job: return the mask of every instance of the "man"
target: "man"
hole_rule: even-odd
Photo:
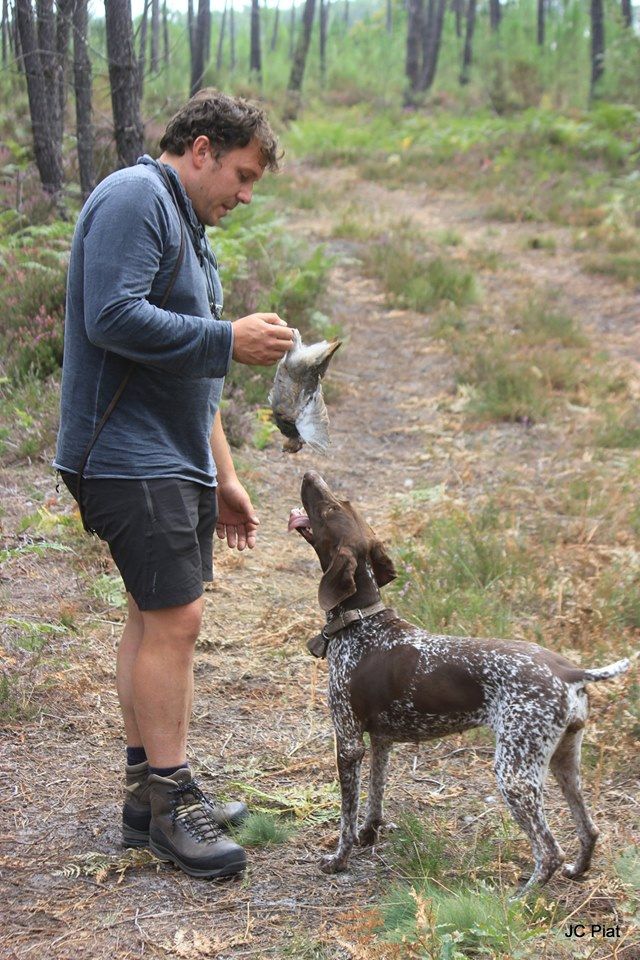
[[[230,876],[245,869],[245,853],[223,830],[246,815],[244,804],[213,805],[194,782],[187,763],[187,737],[193,698],[193,655],[203,610],[203,581],[211,579],[213,527],[232,549],[253,548],[259,523],[249,497],[236,476],[218,411],[224,376],[232,359],[245,364],[274,364],[290,347],[293,333],[277,315],[257,313],[232,322],[220,320],[222,293],[215,260],[203,227],[215,225],[239,203],[248,204],[265,168],[277,170],[277,141],[262,111],[248,102],[203,89],[172,118],[161,141],[162,154],[157,162],[148,156],[106,178],[87,200],[76,226],[69,265],[60,428],[54,465],[79,502],[85,523],[107,542],[127,588],[128,616],[117,656],[117,687],[127,739],[127,797],[122,814],[125,844],[144,846],[196,877]],[[129,372],[123,392],[96,438],[96,429]]]

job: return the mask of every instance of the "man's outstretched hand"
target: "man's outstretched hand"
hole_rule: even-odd
[[[239,319],[233,322],[234,343],[233,348],[233,359],[238,362],[250,365],[270,365],[278,361],[292,347],[293,331],[276,313],[255,313]]]
[[[216,529],[218,538],[222,540],[226,539],[229,547],[241,551],[247,547],[251,549],[255,546],[258,526],[260,522],[255,512],[248,494],[242,485],[238,480],[232,480],[218,485],[217,490],[218,514]]]

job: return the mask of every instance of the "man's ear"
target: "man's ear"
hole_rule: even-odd
[[[353,552],[348,548],[341,546],[337,551],[330,565],[327,569],[322,578],[319,589],[319,602],[322,609],[328,611],[342,602],[356,592],[356,586],[354,576],[357,565],[357,561]]]
[[[387,553],[381,541],[376,539],[371,542],[369,553],[370,561],[378,586],[383,586],[397,577],[397,574],[393,562]]]

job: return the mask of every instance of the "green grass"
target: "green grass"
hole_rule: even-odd
[[[390,306],[425,312],[443,302],[451,303],[460,307],[474,302],[479,295],[473,272],[455,261],[429,255],[426,238],[404,221],[368,244],[363,253],[363,261],[366,272],[382,281]]]
[[[250,815],[240,828],[235,833],[235,837],[241,845],[249,847],[269,847],[278,845],[288,842],[294,831],[294,826],[289,822],[284,821],[280,818],[268,813],[256,813]]]
[[[595,442],[597,446],[607,449],[632,450],[640,448],[640,413],[636,407],[628,408],[622,408],[609,404],[603,408],[604,421],[596,431]]]
[[[416,543],[400,548],[399,576],[392,590],[402,601],[402,609],[409,619],[415,620],[429,631],[466,634],[507,635],[513,626],[510,593],[528,572],[529,562],[521,545],[504,536],[491,509],[474,516],[459,512],[430,521]]]
[[[583,266],[585,270],[590,273],[603,275],[611,277],[622,282],[629,282],[633,284],[640,284],[640,252],[609,254],[600,253],[597,257],[585,259]]]

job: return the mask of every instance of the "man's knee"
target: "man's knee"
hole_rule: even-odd
[[[179,606],[150,611],[144,611],[142,615],[145,631],[145,638],[154,642],[163,641],[190,646],[195,645],[201,626],[204,601],[202,597],[191,603]]]

